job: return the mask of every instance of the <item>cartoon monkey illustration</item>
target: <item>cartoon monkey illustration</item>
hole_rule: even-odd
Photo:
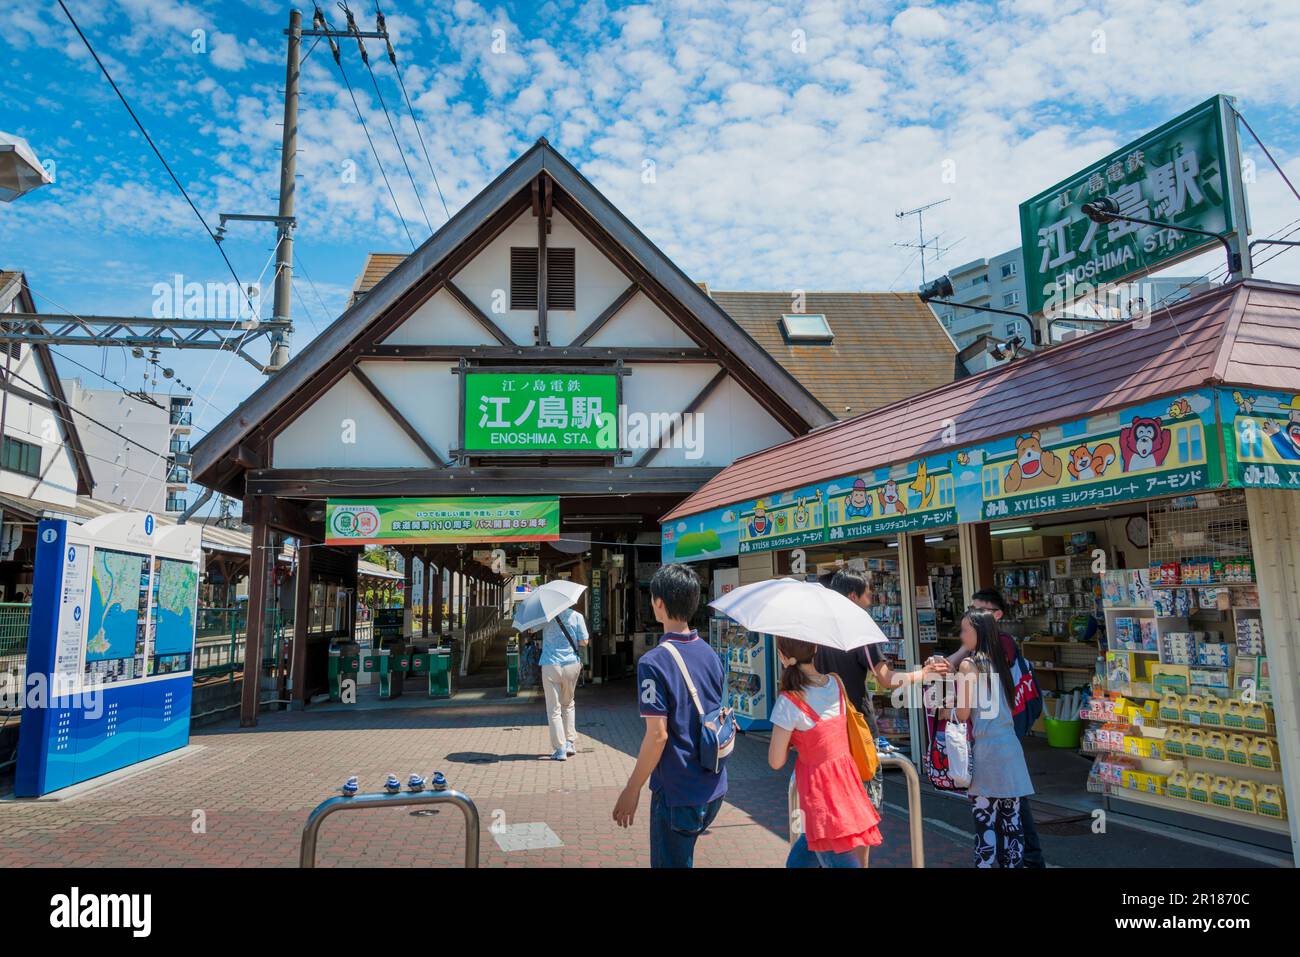
[[[1131,425],[1122,429],[1120,435],[1120,445],[1124,471],[1130,472],[1159,467],[1164,461],[1172,442],[1170,430],[1163,427],[1161,419],[1135,416]]]
[[[1115,461],[1116,453],[1114,447],[1108,443],[1101,443],[1090,451],[1086,443],[1070,451],[1070,461],[1067,467],[1074,481],[1084,481],[1104,476],[1106,469]]]
[[[1062,473],[1064,465],[1054,452],[1042,449],[1040,432],[1034,431],[1015,438],[1016,459],[1009,468],[1004,483],[1005,492],[1014,493],[1055,486]]]
[[[901,499],[897,482],[890,480],[879,489],[877,493],[881,508],[881,515],[897,515],[906,514],[907,510],[905,502]]]
[[[872,507],[865,480],[858,476],[855,480],[845,506],[844,516],[846,520],[869,518],[872,514]]]

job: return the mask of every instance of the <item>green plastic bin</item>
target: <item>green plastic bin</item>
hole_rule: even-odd
[[[1072,720],[1058,720],[1044,715],[1043,719],[1049,745],[1054,748],[1075,749],[1079,747],[1082,735],[1083,721],[1078,719]]]

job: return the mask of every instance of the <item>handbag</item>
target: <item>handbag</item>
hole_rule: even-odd
[[[669,640],[660,643],[673,658],[682,674],[689,693],[700,718],[700,738],[697,744],[697,760],[703,769],[711,773],[721,773],[725,759],[733,752],[736,739],[737,727],[733,709],[725,706],[706,713],[688,669],[679,652]]]
[[[965,791],[972,781],[974,762],[969,725],[956,719],[956,712],[953,708],[946,719],[939,716],[937,711],[927,711],[927,726],[929,745],[923,759],[923,767],[928,780],[939,791]]]
[[[847,698],[842,681],[838,675],[833,675],[839,685],[840,691],[841,710],[845,717],[850,749],[861,780],[870,782],[875,776],[879,767],[879,759],[876,745],[864,716]]]

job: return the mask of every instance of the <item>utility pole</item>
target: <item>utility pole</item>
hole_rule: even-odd
[[[301,14],[295,8],[290,14],[288,35],[282,141],[281,170],[277,234],[277,248],[273,308],[273,319],[290,320],[295,187],[300,64]],[[280,369],[289,359],[288,329],[272,333],[269,366],[274,370]]]
[[[896,219],[902,219],[908,216],[916,215],[918,223],[918,243],[903,242],[895,243],[895,246],[920,249],[921,281],[922,285],[926,283],[925,260],[925,253],[930,243],[925,237],[923,225],[923,212],[948,202],[950,198],[946,198],[909,210],[896,212]],[[950,246],[942,248],[938,247],[938,235],[933,238],[935,256],[939,255],[953,247]]]
[[[362,37],[388,39],[387,30],[359,31],[353,23],[348,31],[329,29],[317,6],[312,30],[303,31],[301,13],[295,9],[290,12],[287,48],[278,215],[273,216],[250,214],[221,214],[217,238],[223,240],[226,223],[232,221],[251,221],[274,222],[277,228],[276,267],[272,312],[272,319],[282,324],[270,332],[270,355],[266,369],[268,375],[279,371],[289,360],[289,337],[292,331],[290,320],[292,293],[293,233],[296,226],[295,205],[301,41],[303,36],[326,38],[334,55],[338,60],[337,38],[355,37],[360,44]]]

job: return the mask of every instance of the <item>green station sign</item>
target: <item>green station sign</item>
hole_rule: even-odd
[[[329,499],[326,511],[326,545],[429,543],[484,543],[555,540],[559,538],[560,502],[554,497],[447,497],[437,498]]]
[[[619,375],[613,372],[537,372],[465,371],[464,375],[463,428],[463,450],[474,453],[514,453],[519,452],[584,453],[616,451],[619,443],[617,424],[618,418]]]
[[[1083,214],[1082,205],[1106,197],[1114,199],[1123,215],[1222,234],[1233,230],[1232,185],[1239,172],[1232,169],[1227,140],[1232,114],[1227,98],[1219,94],[1021,204],[1020,215],[1028,313],[1035,314],[1049,307],[1057,309],[1104,286],[1177,262],[1216,244],[1216,240],[1169,229],[1120,221],[1099,225]]]

